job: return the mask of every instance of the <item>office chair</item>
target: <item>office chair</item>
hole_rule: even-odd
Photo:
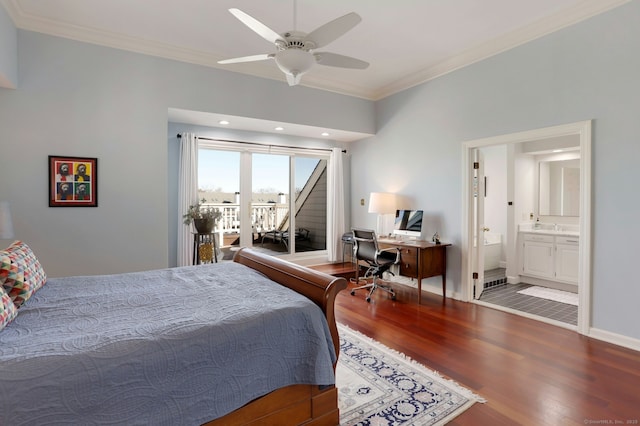
[[[374,230],[358,229],[353,228],[354,254],[357,264],[361,259],[368,264],[368,268],[364,275],[364,278],[372,277],[372,282],[352,289],[351,295],[355,295],[356,290],[365,289],[370,289],[366,298],[366,302],[370,302],[373,292],[378,288],[387,292],[391,295],[391,299],[395,301],[395,291],[388,285],[379,284],[378,279],[382,279],[383,273],[387,271],[393,275],[389,269],[391,266],[400,262],[400,250],[397,248],[392,248],[380,250]],[[356,269],[356,282],[358,282],[359,276],[359,265]]]

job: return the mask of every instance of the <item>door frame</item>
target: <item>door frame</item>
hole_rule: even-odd
[[[324,148],[312,148],[271,145],[251,142],[234,141],[219,139],[201,138],[198,142],[198,149],[206,149],[237,152],[240,154],[240,180],[239,185],[240,189],[239,212],[241,219],[250,221],[251,217],[252,167],[253,154],[265,154],[284,155],[290,157],[289,183],[290,187],[290,194],[295,194],[295,181],[293,177],[295,173],[295,157],[308,157],[327,161],[327,170],[331,161],[331,151]],[[304,252],[292,252],[284,253],[278,257],[303,265],[313,265],[327,261],[328,249]],[[252,246],[252,227],[241,226],[240,233],[240,241],[242,246]],[[295,211],[295,196],[289,196],[289,204],[290,211]],[[331,188],[327,187],[327,202],[332,193]],[[327,216],[326,231],[329,234],[329,221]],[[295,241],[290,247],[295,248]]]
[[[467,302],[482,303],[473,299],[473,287],[474,283],[472,278],[473,254],[473,198],[473,174],[469,167],[474,149],[495,145],[505,145],[521,143],[541,139],[572,135],[578,135],[580,142],[580,215],[579,227],[580,231],[579,248],[579,279],[578,290],[579,300],[577,330],[580,334],[588,335],[591,327],[591,295],[592,291],[591,248],[591,166],[592,120],[578,122],[485,138],[463,142],[462,157],[462,172],[463,180],[462,203],[463,207],[462,218],[462,299]],[[516,232],[516,222],[511,231]],[[542,320],[540,316],[534,318]]]
[[[473,272],[477,272],[477,278],[473,278],[474,282],[474,286],[471,296],[474,300],[479,300],[484,289],[484,250],[485,216],[484,200],[486,192],[484,176],[484,158],[483,153],[480,148],[472,149],[472,157],[469,166],[472,175],[473,197],[469,202],[476,205],[472,207],[473,220],[472,231],[472,237],[474,244],[472,244],[472,264]],[[478,165],[476,169],[475,165],[476,161]]]

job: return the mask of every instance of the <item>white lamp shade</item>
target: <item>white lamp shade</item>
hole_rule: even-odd
[[[278,66],[283,72],[294,76],[301,75],[308,71],[315,62],[313,55],[307,51],[296,49],[289,49],[276,52],[275,61]]]
[[[370,195],[368,213],[388,214],[395,213],[396,209],[396,194],[390,193],[372,192]]]
[[[0,202],[0,239],[10,239],[14,238],[14,232],[10,210],[8,202]]]

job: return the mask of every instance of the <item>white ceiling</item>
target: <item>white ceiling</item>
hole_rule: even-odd
[[[352,70],[316,65],[302,77],[302,85],[372,100],[376,100],[426,81],[631,1],[629,0],[297,0],[297,29],[308,33],[320,26],[349,12],[356,12],[363,18],[360,24],[321,50],[355,57],[371,64],[366,70]],[[218,65],[217,60],[241,56],[275,52],[274,47],[244,25],[228,12],[229,7],[239,8],[279,33],[293,29],[295,0],[0,0],[18,28],[30,30],[102,45],[279,80],[285,82],[284,76],[272,60],[230,65]]]

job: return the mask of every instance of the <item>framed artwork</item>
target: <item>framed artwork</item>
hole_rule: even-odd
[[[61,156],[49,156],[49,207],[97,207],[97,158],[92,158]]]

